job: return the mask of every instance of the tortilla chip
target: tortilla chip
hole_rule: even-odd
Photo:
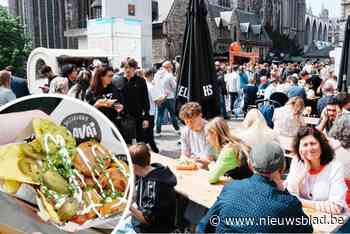
[[[5,192],[6,193],[11,194],[15,194],[18,190],[22,184],[22,183],[17,181],[11,180],[5,180],[3,185],[3,189]]]
[[[41,201],[43,206],[39,206],[41,212],[49,216],[49,219],[53,222],[57,224],[62,224],[62,221],[61,223],[60,218],[54,208],[46,199],[42,192],[39,191],[41,190],[37,190],[37,194],[38,193],[40,197],[40,201]]]
[[[0,178],[6,180],[10,180],[31,184],[39,184],[30,177],[22,173],[18,166],[18,163],[21,158],[25,157],[20,147],[20,145],[13,144],[9,144],[9,145],[0,146]]]

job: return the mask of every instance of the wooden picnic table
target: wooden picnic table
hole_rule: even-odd
[[[175,159],[174,159],[157,154],[153,153],[152,156],[152,163],[156,162],[168,166],[171,170],[177,177],[177,185],[175,188],[177,192],[191,200],[205,207],[210,208],[214,203],[216,199],[223,187],[223,183],[215,185],[211,185],[208,181],[209,176],[207,171],[200,169],[191,171],[177,170],[176,167],[177,163]]]
[[[213,185],[208,182],[208,171],[200,169],[199,170],[189,171],[176,170],[176,166],[177,164],[176,160],[168,157],[153,153],[152,156],[152,163],[157,162],[169,167],[174,174],[176,175],[177,179],[177,185],[175,188],[177,192],[186,197],[190,200],[207,208],[209,208],[213,205],[220,193],[225,183],[220,183],[216,185]],[[323,219],[327,220],[328,224],[313,223],[314,233],[329,233],[334,231],[338,229],[344,223],[331,222],[331,215],[314,211],[312,210],[304,209],[305,213],[310,216],[314,217],[314,219],[322,220]],[[334,215],[332,216],[346,221],[348,217],[341,215]]]

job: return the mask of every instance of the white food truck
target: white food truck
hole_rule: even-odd
[[[60,75],[62,66],[69,63],[74,64],[78,67],[87,67],[92,64],[95,59],[98,59],[105,63],[109,63],[108,57],[104,51],[100,50],[79,50],[61,49],[57,49],[35,48],[31,53],[28,59],[27,64],[27,72],[28,86],[31,94],[38,94],[43,93],[40,87],[48,83],[47,78],[43,77],[40,71],[43,65],[47,65],[51,67],[53,72],[58,75]]]

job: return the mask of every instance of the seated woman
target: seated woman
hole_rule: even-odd
[[[350,114],[344,114],[339,117],[335,121],[333,126],[330,131],[329,136],[331,137],[330,142],[332,146],[335,151],[335,159],[340,162],[344,165],[345,173],[345,181],[347,185],[348,189],[346,199],[348,206],[350,205]]]
[[[289,174],[286,181],[287,190],[299,197],[303,207],[308,208],[327,213],[336,214],[342,213],[347,207],[345,199],[347,189],[344,178],[344,170],[342,164],[334,159],[334,152],[329,144],[327,139],[323,133],[316,129],[311,127],[302,127],[298,132],[294,142],[294,150],[297,156],[292,161]]]
[[[269,142],[273,141],[277,143],[278,143],[278,138],[276,134],[272,129],[268,127],[264,117],[258,109],[251,109],[247,114],[247,115],[244,120],[243,123],[244,130],[238,133],[238,136],[246,143],[251,147],[253,147],[258,144],[261,144],[262,140],[265,142]]]
[[[300,97],[291,97],[285,106],[275,109],[273,117],[274,129],[277,135],[282,148],[287,151],[292,151],[293,145],[293,140],[296,135],[299,128],[305,125],[302,115],[304,107],[304,100]]]
[[[241,166],[240,154],[249,155],[250,147],[244,143],[241,139],[231,134],[228,126],[225,120],[221,117],[217,117],[212,120],[206,125],[206,129],[207,139],[210,145],[214,146],[214,149],[220,152],[217,160],[209,165],[209,183],[215,183],[219,181],[220,177],[224,175],[228,171],[237,168]],[[248,174],[250,172],[247,166]]]

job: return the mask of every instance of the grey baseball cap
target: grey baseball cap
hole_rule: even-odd
[[[265,143],[259,144],[253,147],[250,157],[252,164],[253,167],[256,172],[261,173],[267,174],[272,173],[284,166],[285,160],[284,153],[281,147],[277,144],[272,142],[267,142],[269,143]]]

